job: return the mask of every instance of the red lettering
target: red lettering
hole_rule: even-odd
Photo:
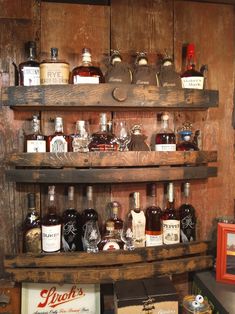
[[[56,289],[56,287],[52,287],[50,290],[46,290],[46,289],[41,291],[40,296],[43,298],[45,298],[45,302],[44,303],[40,303],[39,302],[38,307],[45,307],[47,304],[50,297],[55,293]]]

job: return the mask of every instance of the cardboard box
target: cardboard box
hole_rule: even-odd
[[[57,284],[41,283],[22,283],[22,298],[21,313],[26,314],[55,314],[59,313],[70,314],[100,314],[100,292],[99,285],[85,284],[81,285],[77,284],[65,284],[61,285]]]
[[[125,281],[121,281],[114,284],[115,310],[115,314],[132,314],[141,313],[156,314],[165,313],[178,314],[178,308],[179,304],[178,301],[179,297],[176,291],[174,286],[169,278],[170,277],[158,277],[140,280]]]

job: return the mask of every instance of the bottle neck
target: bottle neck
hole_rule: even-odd
[[[93,190],[91,186],[88,186],[87,189],[87,208],[90,209],[88,208],[92,209],[94,208],[93,195]]]
[[[101,113],[100,116],[100,131],[103,132],[107,132],[107,118],[106,113]]]
[[[191,197],[190,190],[190,182],[189,184],[188,182],[184,184],[184,195],[183,193],[184,197],[184,203],[186,204],[190,204]]]
[[[167,206],[170,210],[170,208],[173,209],[174,207],[174,190],[173,183],[169,183],[168,188],[168,206]]]
[[[69,186],[68,191],[68,199],[67,208],[69,209],[73,209],[75,208],[74,203],[74,188],[73,186]]]
[[[36,118],[38,117],[34,117],[32,121],[32,127],[33,133],[37,134],[40,133],[40,121]]]
[[[55,122],[55,133],[63,133],[63,124],[62,120],[58,119],[56,119]]]
[[[29,47],[29,51],[28,60],[32,60],[32,61],[36,59],[36,52],[35,48],[31,47]]]
[[[133,195],[133,210],[137,213],[139,213],[141,211],[140,206],[140,196],[139,192],[134,192]]]

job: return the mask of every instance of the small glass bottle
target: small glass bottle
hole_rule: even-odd
[[[114,230],[115,234],[117,234],[120,238],[123,227],[123,221],[120,217],[119,219],[119,213],[121,206],[119,202],[115,201],[114,201],[110,203],[109,206],[111,210],[111,217],[107,220],[106,225],[109,222],[113,222],[114,224]]]
[[[55,130],[54,134],[48,136],[47,139],[47,152],[57,152],[55,153],[62,152],[68,152],[68,136],[64,134],[63,127],[63,119],[60,117],[56,117],[55,120]]]
[[[37,254],[41,253],[41,225],[40,214],[38,213],[36,209],[35,198],[35,194],[30,192],[27,196],[28,200],[28,212],[23,223],[23,252],[26,253],[33,253]]]
[[[61,250],[62,224],[62,220],[60,216],[57,214],[58,210],[56,205],[55,192],[55,186],[49,186],[48,189],[48,200],[47,211],[44,215],[43,214],[41,226],[42,224],[42,252],[47,253],[60,252]]]
[[[196,70],[195,51],[195,46],[193,43],[189,43],[187,47],[186,64],[186,69],[181,76],[181,78],[182,88],[199,89],[203,89],[204,83],[204,77],[202,73]]]
[[[115,83],[130,84],[132,80],[132,73],[127,65],[122,61],[122,57],[119,52],[120,51],[114,50],[111,55],[110,59],[110,63],[108,67],[107,71],[105,74],[105,82],[108,83]]]
[[[92,134],[90,143],[89,144],[89,151],[117,151],[119,147],[118,141],[114,134],[110,132],[107,131],[107,117],[106,113],[101,113],[100,116],[100,130],[97,132]]]
[[[50,60],[45,60],[41,62],[40,67],[40,84],[43,85],[64,85],[69,83],[69,73],[70,75],[69,63],[63,60],[59,60],[58,57],[58,48],[51,48],[51,56]]]
[[[19,71],[20,85],[23,86],[33,86],[40,85],[40,71],[39,67],[40,63],[36,60],[36,42],[32,41],[30,41],[26,43],[25,48],[28,56],[26,61],[19,64]]]
[[[180,136],[180,142],[177,144],[176,149],[178,151],[197,151],[199,150],[195,143],[192,142],[192,137],[191,139],[192,133],[192,131],[190,130],[183,130],[178,132]]]
[[[180,221],[175,208],[174,201],[174,187],[172,182],[171,181],[168,185],[167,196],[168,194],[168,200],[167,205],[163,213],[162,214],[162,219],[163,239],[163,244],[175,244],[180,242]]]
[[[184,188],[184,199],[183,204],[179,207],[180,225],[180,230],[181,242],[186,243],[184,242],[196,241],[196,222],[195,209],[190,203],[190,184],[191,183],[187,182],[183,184]]]
[[[63,249],[65,252],[70,251],[81,251],[83,250],[82,241],[82,226],[81,217],[80,215],[75,208],[74,199],[74,186],[70,186],[69,185],[68,190],[67,209],[63,212],[62,217],[63,224],[62,231],[62,245]]]
[[[162,232],[161,219],[162,211],[160,207],[156,205],[156,185],[153,183],[149,185],[150,194],[149,197],[149,205],[146,209],[145,215],[146,217],[146,225],[145,229],[146,241],[146,246],[155,246],[162,245],[163,242],[162,237]]]
[[[175,68],[173,60],[170,56],[166,54],[163,58],[161,63],[159,75],[158,74],[159,80],[159,85],[163,87],[172,87],[181,88],[181,81],[180,74],[175,71]]]
[[[75,133],[70,135],[69,138],[69,151],[74,152],[89,152],[89,150],[88,146],[90,142],[91,139],[90,134],[88,123],[88,121],[81,120],[77,120],[79,121],[76,121]]]
[[[95,84],[104,83],[104,77],[99,67],[92,65],[91,56],[91,50],[88,48],[83,48],[82,53],[82,64],[79,66],[74,68],[71,75],[72,79],[72,84]]]
[[[40,152],[46,152],[46,136],[43,135],[40,130],[40,121],[36,115],[33,115],[32,124],[32,133],[25,135],[24,144],[24,151],[27,152],[31,153]]]
[[[135,67],[133,71],[132,79],[132,83],[135,84],[140,85],[158,85],[158,80],[156,71],[153,67],[148,64],[148,58],[146,53],[144,52],[138,52],[137,55],[135,62]]]
[[[120,237],[115,231],[114,222],[112,221],[107,221],[106,224],[106,231],[100,242],[98,246],[99,248],[99,250],[109,251],[118,250],[123,248],[123,242],[122,242]]]
[[[155,151],[176,151],[176,137],[174,132],[169,127],[169,115],[166,113],[164,113],[161,118],[162,120],[162,126],[160,130],[156,135],[155,144]]]

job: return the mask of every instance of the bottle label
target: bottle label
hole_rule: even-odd
[[[45,252],[55,252],[60,250],[61,248],[61,226],[60,224],[58,225],[46,226],[42,225],[42,250]]]
[[[163,243],[166,244],[175,244],[180,242],[180,222],[179,220],[175,220],[171,219],[173,220],[163,220]]]
[[[56,62],[54,63],[44,63],[40,64],[40,84],[43,85],[49,85],[64,84],[68,84],[69,82],[69,65],[65,63]]]
[[[60,135],[54,137],[53,138],[50,143],[50,152],[67,152],[68,150],[68,144],[64,137]]]
[[[26,86],[33,86],[40,85],[40,72],[39,67],[29,67],[25,66],[23,69],[23,85]]]
[[[119,244],[117,242],[113,241],[109,241],[104,245],[103,249],[104,251],[106,250],[110,250],[108,251],[113,250],[119,250],[120,248]]]
[[[145,245],[145,228],[146,220],[145,215],[143,211],[138,212],[138,213],[133,210],[131,210],[132,220],[132,227],[134,242],[134,246],[137,247],[144,247]]]
[[[76,135],[73,139],[72,143],[73,151],[74,152],[89,152],[88,143],[89,145],[89,140],[88,138],[76,137]]]
[[[195,224],[193,220],[193,218],[191,214],[190,214],[181,219],[181,231],[180,229],[181,236],[181,240],[183,243],[191,241],[195,241]]]
[[[73,78],[73,84],[99,84],[99,77],[97,76],[91,77],[87,76],[83,76],[75,75]]]
[[[46,152],[46,141],[42,140],[28,140],[27,143],[27,152],[31,153],[42,152]]]
[[[76,251],[76,242],[75,244],[77,233],[78,235],[78,230],[75,222],[71,221],[67,223],[63,225],[63,226],[62,245],[65,252],[70,251]]]
[[[203,89],[204,83],[204,77],[197,76],[193,76],[191,77],[185,77],[181,78],[182,88],[199,89]]]
[[[152,246],[156,246],[164,244],[163,243],[162,234],[155,234],[157,235],[151,234],[147,234],[146,232],[146,247]],[[153,233],[152,231],[151,233]]]
[[[164,152],[169,151],[176,151],[176,144],[156,144],[155,147],[155,151],[166,151]]]
[[[28,253],[34,253],[36,254],[41,253],[41,229],[39,228],[33,228],[29,230],[28,230],[25,235],[25,240],[24,238],[26,251]]]

